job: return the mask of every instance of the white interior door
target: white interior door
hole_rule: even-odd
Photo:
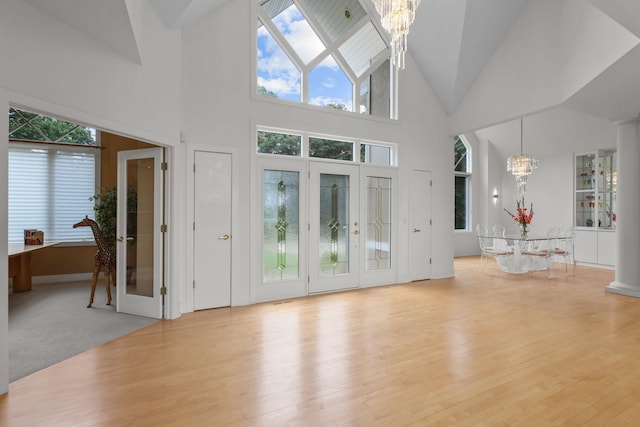
[[[162,233],[164,200],[162,161],[163,163],[163,148],[152,148],[139,150],[123,151],[118,153],[117,248],[117,311],[137,315],[155,318],[162,318],[163,312],[161,289],[163,276],[163,238]]]
[[[231,183],[232,154],[196,151],[194,155],[194,261],[194,310],[231,306]]]
[[[310,171],[309,246],[309,293],[316,293],[359,287],[360,233],[359,202],[359,166],[318,162],[310,162]]]
[[[412,170],[411,175],[410,200],[410,226],[409,230],[410,248],[410,274],[411,280],[422,280],[431,278],[431,172],[418,170]]]

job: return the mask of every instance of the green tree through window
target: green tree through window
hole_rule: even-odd
[[[458,136],[454,139],[454,169],[455,173],[454,194],[455,201],[454,218],[455,230],[467,230],[469,223],[469,212],[470,188],[471,174],[469,148],[465,142]]]
[[[95,145],[95,141],[91,129],[77,124],[21,110],[9,108],[9,139],[16,139],[30,141],[38,141],[51,142],[70,143],[84,145]]]

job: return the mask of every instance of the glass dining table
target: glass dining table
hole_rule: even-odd
[[[533,271],[548,271],[550,278],[554,267],[554,260],[556,252],[557,241],[568,238],[561,236],[544,236],[528,235],[525,237],[518,234],[507,234],[503,236],[483,235],[478,235],[483,256],[495,258],[497,264],[501,271],[508,273],[521,274]]]

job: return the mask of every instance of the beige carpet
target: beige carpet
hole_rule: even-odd
[[[90,281],[34,285],[32,290],[26,293],[9,293],[9,380],[13,381],[87,350],[148,325],[158,320],[115,312],[116,295],[115,288],[111,287],[113,300],[111,306],[106,305],[107,299],[102,275],[99,280],[92,309],[86,308],[90,294]]]

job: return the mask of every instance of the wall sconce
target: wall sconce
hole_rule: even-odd
[[[494,205],[496,205],[499,197],[497,188],[494,188],[492,197]]]

